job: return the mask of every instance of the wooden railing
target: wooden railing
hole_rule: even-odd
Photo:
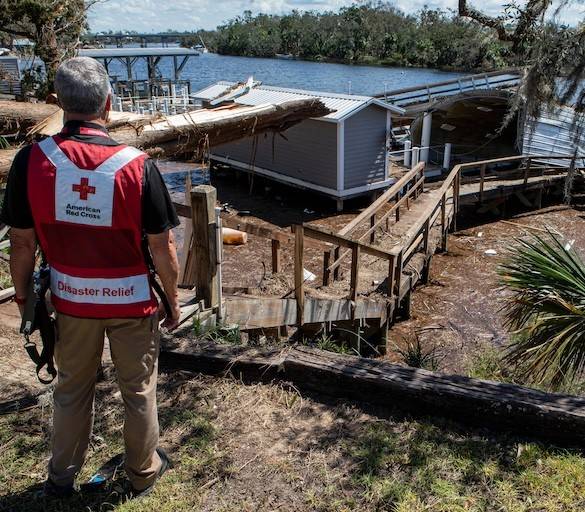
[[[454,166],[443,182],[436,200],[432,202],[410,228],[402,240],[401,246],[394,248],[391,252],[396,256],[396,267],[394,275],[394,282],[390,284],[396,295],[400,297],[400,289],[402,285],[402,273],[405,266],[416,251],[422,246],[425,257],[428,257],[430,231],[440,216],[441,222],[441,234],[442,245],[445,249],[448,231],[451,226],[456,227],[456,217],[460,207],[460,195],[462,183],[479,183],[479,202],[483,201],[486,182],[492,179],[523,179],[523,184],[527,184],[530,177],[541,176],[550,171],[556,170],[556,174],[566,168],[553,168],[539,165],[537,160],[569,160],[573,162],[578,161],[583,157],[563,156],[553,156],[531,155],[529,156],[515,156],[467,163]],[[494,170],[490,168],[513,162],[520,162],[525,165],[512,170]],[[463,172],[468,171],[479,167],[479,177],[469,177],[464,181]],[[448,220],[447,209],[450,200],[452,208],[452,222],[450,227]]]
[[[299,324],[302,324],[304,315],[304,287],[305,283],[304,272],[304,247],[308,239],[331,244],[337,247],[347,248],[351,254],[351,270],[349,299],[353,302],[352,313],[352,319],[354,314],[358,295],[359,275],[359,264],[361,253],[366,254],[389,261],[389,269],[393,268],[395,257],[391,252],[381,249],[370,244],[359,241],[324,228],[307,225],[298,225],[294,227],[295,233],[295,260],[294,265],[295,281],[295,296],[297,303],[297,317]]]
[[[397,223],[400,219],[401,206],[410,209],[410,202],[424,192],[424,171],[425,163],[421,162],[403,176],[367,208],[337,233],[341,237],[346,237],[362,242],[368,237],[371,245],[376,241],[376,231],[385,223],[388,230],[390,216],[394,214]],[[340,255],[340,245],[324,252],[323,265],[323,282],[325,286],[329,284],[332,276],[334,281],[339,278],[339,268],[344,259],[350,254],[351,250],[346,251]],[[369,228],[358,237],[354,234],[365,221],[369,221]],[[390,202],[395,203],[380,215],[380,211]]]
[[[361,254],[367,254],[388,261],[388,294],[392,300],[399,301],[403,296],[403,270],[414,254],[421,250],[426,260],[435,249],[430,240],[431,232],[438,221],[441,246],[445,250],[449,230],[456,226],[456,215],[460,208],[461,185],[467,183],[479,183],[480,202],[486,183],[495,177],[502,180],[522,178],[525,185],[531,177],[552,173],[557,174],[564,169],[538,165],[535,161],[545,158],[549,160],[572,160],[572,157],[562,156],[548,157],[538,156],[518,156],[480,161],[456,165],[447,176],[438,191],[433,195],[437,198],[431,202],[403,236],[400,245],[390,250],[384,250],[373,245],[375,230],[394,212],[399,219],[401,205],[406,203],[407,208],[409,198],[418,196],[424,189],[424,166],[416,167],[408,173],[350,223],[337,233],[326,229],[309,225],[295,226],[295,296],[297,301],[298,319],[302,323],[304,303],[304,247],[310,239],[330,244],[334,247],[325,250],[324,273],[336,270],[343,259],[351,253],[351,272],[348,298],[355,304],[358,294],[360,259]],[[512,170],[492,169],[505,164],[519,161],[525,165]],[[371,227],[358,237],[354,235],[359,225],[369,219]],[[463,172],[479,168],[479,176],[463,178]],[[377,218],[379,212],[389,201],[395,201],[394,205]],[[343,254],[339,254],[340,248],[348,249]],[[325,284],[329,281],[330,275],[324,279]],[[369,236],[369,243],[363,242]],[[330,263],[332,253],[335,259]]]

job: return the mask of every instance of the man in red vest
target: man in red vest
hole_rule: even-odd
[[[63,63],[57,72],[55,86],[66,124],[60,134],[24,148],[16,156],[9,175],[1,219],[11,227],[11,272],[16,293],[16,301],[22,309],[29,287],[38,242],[50,267],[51,298],[57,313],[57,339],[54,358],[59,372],[55,387],[52,450],[45,490],[47,495],[66,496],[74,493],[74,480],[86,458],[92,427],[96,376],[100,367],[105,335],[108,339],[125,408],[124,438],[126,470],[134,497],[147,494],[170,463],[164,451],[158,447],[159,433],[156,398],[159,307],[151,288],[149,271],[145,257],[149,249],[172,311],[162,325],[172,331],[178,324],[179,310],[177,295],[178,265],[172,230],[179,222],[167,190],[155,163],[139,150],[119,144],[109,137],[106,127],[111,104],[109,77],[103,66],[91,58],[74,58]]]

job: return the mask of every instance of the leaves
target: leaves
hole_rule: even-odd
[[[585,265],[579,255],[571,248],[564,245],[559,236],[550,232],[547,237],[536,236],[528,240],[517,240],[518,245],[512,250],[509,260],[499,268],[503,283],[512,293],[507,300],[505,315],[507,326],[514,331],[515,337],[506,356],[507,361],[518,366],[521,376],[534,382],[549,384],[555,388],[580,376],[585,368]]]

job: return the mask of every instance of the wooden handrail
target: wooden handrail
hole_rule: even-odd
[[[387,203],[398,195],[407,183],[417,176],[419,173],[424,172],[425,162],[420,162],[406,174],[402,177],[369,206],[350,222],[339,231],[338,234],[343,235],[349,235],[357,226],[377,212]]]
[[[392,253],[371,245],[334,232],[334,231],[319,227],[314,226],[307,224],[303,224],[304,233],[305,237],[313,238],[313,239],[350,249],[359,246],[362,252],[382,259],[389,260],[393,257]]]
[[[392,249],[392,252],[397,255],[401,253],[406,261],[405,255],[409,255],[413,253],[412,245],[418,245],[420,242],[420,235],[429,220],[434,217],[437,211],[446,200],[448,196],[448,192],[451,187],[455,188],[452,196],[456,215],[459,205],[459,198],[461,174],[461,170],[477,167],[483,170],[480,180],[480,191],[483,190],[483,183],[485,179],[485,170],[488,165],[523,160],[527,160],[529,167],[533,160],[545,159],[550,160],[578,160],[585,157],[569,155],[518,155],[516,156],[506,157],[459,164],[454,166],[444,181],[437,195],[438,199],[429,205],[413,226],[409,229],[401,246]]]
[[[424,176],[403,196],[364,233],[356,240],[361,241],[372,233],[393,213],[405,202],[407,202],[410,196],[416,192],[418,186],[424,182]],[[352,251],[348,250],[343,253],[333,262],[326,268],[329,272],[333,271],[340,266],[343,261]]]

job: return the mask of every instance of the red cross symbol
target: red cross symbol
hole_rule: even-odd
[[[76,184],[72,185],[72,190],[75,192],[79,192],[81,200],[88,200],[88,194],[95,194],[95,190],[96,190],[94,186],[89,186],[89,182],[88,178],[82,177],[80,183],[81,184]]]

